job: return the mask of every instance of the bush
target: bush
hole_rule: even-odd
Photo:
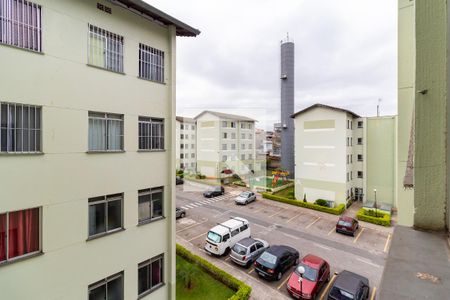
[[[318,206],[328,207],[328,202],[326,200],[322,199],[317,199],[315,202],[315,204],[320,205]]]
[[[176,253],[191,263],[198,265],[201,268],[207,273],[217,280],[221,282],[236,292],[233,296],[227,300],[245,300],[249,299],[252,289],[251,287],[227,273],[206,260],[192,253],[185,248],[178,244],[176,246]]]
[[[332,214],[336,215],[340,215],[344,212],[345,208],[345,204],[340,204],[337,206],[333,208],[321,206],[313,203],[299,201],[277,196],[267,193],[262,193],[263,198],[289,204],[307,208]]]
[[[235,181],[233,184],[238,186],[245,187],[247,186],[245,182],[241,181]]]
[[[359,220],[371,223],[378,225],[387,226],[387,227],[391,226],[391,216],[388,214],[379,211],[375,212],[375,210],[367,210],[363,208],[361,208],[358,212],[356,216],[358,220]],[[375,216],[377,213],[378,217]]]

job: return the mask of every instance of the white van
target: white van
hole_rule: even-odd
[[[236,217],[231,217],[231,219],[219,224],[211,229],[208,233],[206,239],[205,250],[212,254],[218,255],[222,255],[227,252],[239,241],[245,238],[249,238],[251,234],[248,220],[242,218]]]

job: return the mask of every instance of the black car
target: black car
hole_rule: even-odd
[[[259,276],[271,280],[281,280],[282,274],[293,266],[298,264],[300,255],[298,251],[291,247],[283,245],[276,245],[269,248],[256,260],[255,264],[255,270]]]
[[[182,178],[179,176],[177,176],[176,179],[176,185],[183,184],[184,184],[184,182],[183,178]]]
[[[328,294],[328,300],[348,300],[346,299],[363,300],[368,299],[369,295],[369,280],[364,277],[349,271],[345,270],[338,274],[335,281]]]
[[[217,196],[224,195],[225,191],[223,186],[214,186],[216,187],[212,187],[203,193],[203,196],[207,198],[215,197]]]

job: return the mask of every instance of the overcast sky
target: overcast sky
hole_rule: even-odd
[[[191,117],[206,109],[244,115],[258,119],[260,128],[271,129],[273,123],[280,119],[280,41],[286,37],[287,31],[295,43],[295,112],[317,102],[346,108],[364,116],[376,116],[376,104],[381,97],[381,114],[396,114],[397,80],[397,1],[389,0],[277,0],[209,0],[145,0],[151,5],[200,30],[201,34],[197,38],[179,37],[177,43],[177,115]]]

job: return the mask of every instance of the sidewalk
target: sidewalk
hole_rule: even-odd
[[[263,281],[255,278],[247,274],[247,269],[232,266],[226,262],[219,260],[215,260],[211,258],[211,256],[202,251],[190,243],[182,239],[177,239],[177,243],[178,243],[193,253],[207,260],[212,263],[216,266],[252,287],[252,291],[250,299],[258,300],[289,299],[289,298],[275,290],[266,285]]]

